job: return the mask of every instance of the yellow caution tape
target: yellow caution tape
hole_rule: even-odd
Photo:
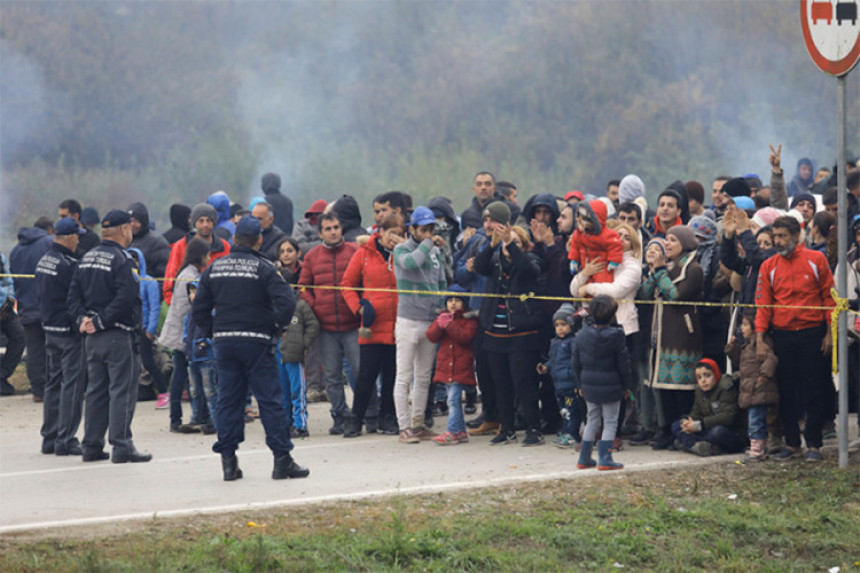
[[[840,313],[850,311],[848,298],[839,297],[836,289],[832,288],[831,293],[832,297],[836,304],[832,311],[831,319],[832,353],[832,371],[835,375],[838,371],[838,321]]]

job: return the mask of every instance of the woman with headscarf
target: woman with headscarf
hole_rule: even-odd
[[[697,261],[702,268],[704,276],[703,294],[702,301],[714,303],[723,303],[723,297],[731,291],[729,275],[720,265],[719,246],[717,242],[718,230],[715,221],[705,216],[694,216],[687,225],[693,230],[698,243],[697,252]],[[716,362],[722,372],[726,372],[726,363],[724,349],[727,339],[728,324],[721,307],[701,307],[700,316],[702,330],[703,356]]]
[[[643,299],[656,299],[653,312],[651,347],[651,374],[648,386],[658,390],[658,399],[662,407],[661,429],[652,444],[653,449],[667,449],[673,442],[670,424],[689,411],[692,406],[696,384],[694,372],[695,364],[700,360],[702,351],[702,336],[698,306],[676,303],[701,301],[705,274],[696,259],[697,240],[692,228],[684,226],[670,228],[664,242],[651,241],[646,254],[649,271],[639,291]]]

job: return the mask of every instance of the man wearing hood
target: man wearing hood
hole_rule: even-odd
[[[191,212],[191,208],[183,204],[176,203],[170,206],[169,214],[172,227],[166,231],[163,235],[170,245],[171,245],[184,238],[186,234],[190,231],[189,218]]]
[[[261,180],[261,188],[264,193],[266,200],[272,207],[274,218],[274,224],[288,235],[292,235],[294,222],[293,213],[293,204],[290,198],[284,195],[280,192],[281,186],[281,180],[278,174],[274,173],[266,173]]]
[[[814,165],[811,159],[805,157],[798,160],[797,164],[796,173],[786,187],[786,191],[789,198],[792,198],[799,193],[810,191],[815,182],[815,170]]]
[[[235,233],[235,224],[232,222],[230,210],[230,199],[224,191],[218,191],[207,197],[207,203],[215,208],[218,217],[215,227],[215,234],[226,241],[232,244],[233,236]]]
[[[29,278],[14,278],[14,289],[20,323],[24,328],[26,340],[26,369],[34,402],[42,402],[47,373],[46,366],[45,334],[41,324],[38,295],[35,281]],[[53,224],[50,219],[43,217],[36,221],[33,227],[19,229],[18,237],[19,241],[10,254],[10,273],[16,275],[34,275],[38,262],[53,244]]]
[[[171,304],[174,285],[174,279],[182,269],[186,248],[189,241],[196,236],[210,243],[211,262],[229,254],[230,246],[228,242],[216,236],[214,232],[215,225],[218,215],[215,209],[207,203],[199,203],[193,208],[189,219],[193,229],[182,239],[172,245],[170,255],[165,273],[165,280],[163,284],[164,299],[167,304]]]
[[[135,202],[130,205],[129,210],[133,239],[131,246],[140,250],[143,254],[150,276],[163,278],[170,255],[170,245],[164,237],[159,233],[150,229],[150,220],[147,208],[143,203]]]
[[[361,224],[362,219],[358,203],[353,196],[345,195],[335,201],[332,211],[337,215],[342,227],[343,239],[347,242],[355,242],[358,237],[365,234],[365,230]]]
[[[251,215],[259,220],[262,230],[262,242],[258,252],[273,262],[278,259],[278,249],[281,242],[287,235],[278,226],[274,224],[273,206],[266,201],[257,202],[251,211]]]
[[[482,227],[483,213],[486,206],[492,202],[498,200],[502,201],[507,205],[511,212],[511,221],[516,221],[521,211],[520,207],[516,204],[505,200],[504,196],[496,189],[495,179],[492,173],[484,171],[479,173],[474,177],[473,190],[475,195],[470,205],[461,215],[461,225],[463,229],[470,228],[478,229]]]
[[[446,278],[449,284],[455,282],[454,273],[453,255],[455,247],[455,243],[460,233],[460,226],[453,208],[452,202],[446,197],[434,197],[428,203],[428,207],[433,213],[436,220],[436,234],[446,240],[440,249],[443,263],[445,268]]]

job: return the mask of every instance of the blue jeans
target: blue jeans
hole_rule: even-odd
[[[572,436],[578,441],[581,441],[580,428],[585,417],[586,405],[584,399],[572,391],[557,391],[556,396],[557,404],[563,420],[562,429],[562,433]]]
[[[730,453],[737,453],[743,451],[744,447],[744,442],[736,432],[724,426],[720,425],[715,426],[704,431],[691,434],[684,433],[681,429],[681,424],[680,420],[676,420],[671,426],[672,433],[686,448],[692,448],[698,441],[707,441],[719,447],[723,452]]]
[[[320,350],[326,391],[328,395],[330,404],[330,413],[336,427],[340,425],[349,414],[344,388],[344,358],[348,361],[353,374],[359,372],[360,354],[357,330],[342,332],[333,332],[321,330],[317,341]],[[365,417],[376,418],[378,414],[378,399],[375,394],[371,398]],[[350,380],[351,385],[355,382]]]
[[[177,350],[173,350],[172,354],[173,370],[170,385],[170,418],[171,424],[176,423],[181,423],[182,419],[182,407],[181,402],[183,390],[189,387],[188,364],[187,357],[183,351]]]
[[[302,364],[295,362],[283,362],[279,350],[276,355],[278,361],[280,382],[282,393],[282,404],[290,424],[300,430],[307,429],[307,416],[306,382]]]
[[[192,419],[199,424],[205,422],[207,410],[208,412],[208,420],[217,427],[217,408],[218,394],[216,365],[214,359],[205,361],[193,361],[189,363],[190,385],[190,393],[192,409]]]
[[[453,433],[466,432],[466,429],[462,407],[462,394],[469,386],[457,383],[451,383],[446,385],[447,394],[448,416],[447,431]]]
[[[751,406],[748,410],[748,435],[749,439],[768,439],[767,422],[768,405],[761,405],[759,406]]]
[[[214,451],[228,458],[234,454],[240,443],[244,441],[244,410],[246,397],[250,388],[257,400],[267,445],[276,457],[282,457],[293,449],[286,414],[281,404],[282,396],[278,375],[278,366],[270,345],[244,341],[225,340],[214,342],[218,375],[219,398],[217,407],[218,413],[218,441],[212,446]]]

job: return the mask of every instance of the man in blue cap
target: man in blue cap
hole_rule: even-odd
[[[137,452],[132,439],[131,425],[137,400],[137,381],[140,370],[138,359],[137,340],[141,322],[142,305],[138,280],[131,257],[125,250],[132,242],[131,218],[127,211],[111,210],[102,221],[102,242],[83,256],[73,277],[67,299],[68,308],[80,333],[85,334],[88,381],[86,394],[85,427],[82,449],[83,462],[105,461],[110,456],[113,463],[148,462],[153,456]],[[113,450],[111,456],[104,451],[106,430]]]
[[[288,419],[283,407],[275,349],[280,333],[289,325],[296,303],[294,293],[271,262],[258,252],[262,241],[262,230],[259,220],[247,215],[236,226],[233,249],[230,254],[213,262],[203,273],[192,308],[192,320],[210,333],[214,342],[218,374],[219,393],[216,424],[219,437],[212,450],[221,454],[224,481],[232,481],[243,477],[235,452],[244,438],[244,406],[249,387],[256,396],[266,436],[266,443],[274,454],[273,479],[300,478],[308,476],[310,471],[298,465],[290,455],[293,445],[290,439]]]
[[[399,293],[395,331],[397,368],[394,391],[394,398],[400,432],[399,442],[411,444],[436,437],[425,425],[424,411],[427,401],[435,357],[436,345],[428,340],[425,334],[427,329],[436,317],[444,301],[436,292],[445,291],[447,287],[444,265],[441,260],[440,248],[444,243],[444,239],[435,234],[436,218],[428,207],[420,206],[411,214],[409,229],[410,239],[396,246],[393,252],[394,268],[398,290],[408,290],[414,293]],[[411,412],[408,401],[409,389],[414,380]]]
[[[81,455],[82,451],[76,435],[81,419],[84,392],[86,388],[86,362],[83,350],[83,339],[68,308],[66,301],[78,260],[75,254],[81,236],[87,233],[73,217],[61,218],[55,225],[53,244],[38,262],[35,272],[35,280],[42,326],[46,336],[47,376],[44,394],[42,437],[42,454]]]

